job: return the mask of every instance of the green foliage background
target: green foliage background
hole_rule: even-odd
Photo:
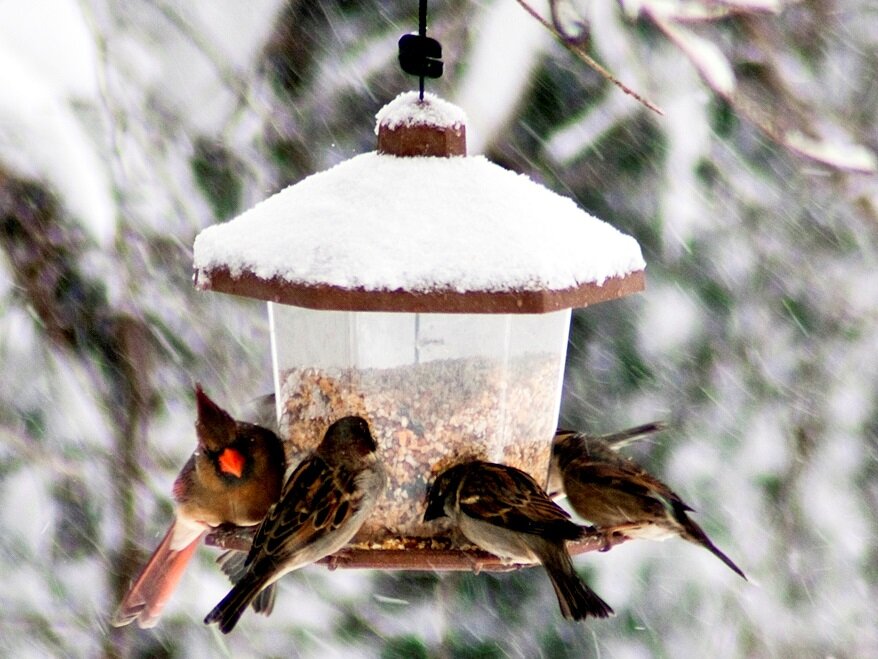
[[[739,2],[718,19],[676,21],[626,3],[573,3],[591,27],[584,50],[666,111],[661,117],[624,95],[548,35],[514,1],[431,3],[431,32],[445,48],[446,76],[428,87],[463,106],[470,116],[471,143],[497,163],[531,176],[640,240],[648,266],[648,290],[641,295],[574,312],[561,421],[565,425],[600,432],[664,417],[674,429],[631,451],[700,511],[696,519],[753,579],[746,585],[706,552],[679,541],[631,544],[576,560],[578,569],[619,614],[610,621],[572,625],[560,620],[548,582],[538,569],[498,576],[302,571],[284,579],[276,613],[268,620],[249,615],[228,639],[199,624],[227,587],[205,549],[156,630],[110,629],[106,623],[121,591],[171,518],[170,483],[194,444],[192,382],[196,380],[238,414],[272,386],[264,305],[192,290],[190,245],[199,229],[229,218],[284,186],[374,146],[373,113],[415,83],[396,67],[396,38],[416,27],[416,2],[228,3],[103,3],[98,0],[71,5],[92,58],[90,93],[55,84],[61,128],[10,99],[0,110],[27,130],[0,129],[0,383],[0,564],[6,581],[0,595],[0,656],[167,656],[580,657],[584,656],[863,657],[878,654],[878,458],[878,225],[876,176],[858,169],[845,144],[878,149],[875,6],[859,0],[761,3],[778,11],[752,11]],[[113,223],[109,232],[77,204],[77,188],[95,172],[47,166],[35,148],[55,137],[80,131],[87,151],[100,163]],[[735,93],[718,94],[661,24],[670,21],[718,48],[738,80]],[[800,154],[780,137],[798,132],[833,145],[836,167]],[[718,4],[670,3],[680,11]],[[29,23],[24,40],[45,37]]]

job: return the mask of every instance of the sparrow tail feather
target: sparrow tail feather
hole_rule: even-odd
[[[246,573],[246,568],[245,564],[247,553],[233,550],[229,550],[217,557],[217,562],[221,567],[222,571],[228,576],[233,585],[238,583]],[[271,584],[260,591],[252,602],[252,607],[255,612],[268,616],[272,613],[276,597],[276,586]]]
[[[686,515],[684,511],[675,506],[674,512],[675,516],[682,526],[684,531],[683,536],[686,540],[705,547],[737,574],[746,581],[749,581],[743,571],[723,552],[713,543],[699,525]]]
[[[270,616],[273,611],[277,591],[276,586],[272,584],[261,590],[254,599],[251,604],[254,612],[259,613],[266,616]]]
[[[606,618],[614,613],[613,609],[594,592],[576,573],[570,558],[566,553],[557,553],[552,552],[552,556],[546,556],[543,562],[556,594],[562,614],[566,619],[575,620],[582,620],[590,616],[600,618]]]
[[[262,592],[268,580],[268,575],[261,576],[248,572],[231,590],[225,597],[204,619],[205,624],[218,623],[219,629],[226,635],[233,630],[240,618],[247,608]]]

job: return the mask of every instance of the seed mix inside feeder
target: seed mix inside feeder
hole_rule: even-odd
[[[472,457],[517,466],[545,484],[551,443],[558,417],[571,309],[621,297],[644,289],[644,264],[638,242],[523,175],[508,171],[480,156],[466,157],[464,113],[433,95],[402,94],[377,113],[378,151],[357,156],[282,190],[230,222],[203,230],[193,245],[197,288],[268,300],[279,429],[292,464],[318,443],[329,423],[352,413],[368,419],[389,475],[385,495],[350,546],[327,561],[332,566],[402,569],[504,569],[496,559],[464,543],[446,526],[422,523],[426,486],[443,468]],[[248,537],[218,533],[208,540],[223,546],[246,548]],[[595,538],[578,549],[595,548]]]

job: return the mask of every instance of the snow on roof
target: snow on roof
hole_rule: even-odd
[[[444,100],[432,93],[425,91],[423,101],[419,101],[419,92],[410,91],[401,93],[392,101],[384,106],[376,115],[376,123],[375,132],[376,136],[381,125],[394,129],[404,126],[429,125],[441,128],[446,127],[457,127],[466,124],[467,119],[463,110],[457,106]]]
[[[376,291],[402,289],[417,292],[446,291],[511,291],[562,290],[588,283],[600,285],[609,277],[620,277],[645,268],[638,242],[583,211],[571,200],[481,157],[421,158],[382,155],[372,152],[354,157],[326,171],[308,177],[261,202],[232,221],[203,230],[194,241],[194,263],[200,282],[209,281],[211,269],[227,267],[234,278],[247,270],[261,279]]]

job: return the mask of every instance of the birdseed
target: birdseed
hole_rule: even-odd
[[[429,539],[449,536],[448,523],[423,523],[426,487],[441,470],[467,459],[481,459],[508,464],[530,473],[539,483],[545,484],[552,438],[557,421],[556,397],[561,378],[556,357],[542,354],[520,357],[505,363],[481,358],[439,360],[387,369],[344,369],[290,368],[281,374],[281,409],[280,428],[293,464],[319,443],[328,424],[345,415],[361,415],[369,421],[388,475],[387,489],[355,540],[355,546],[395,548],[408,539]]]

